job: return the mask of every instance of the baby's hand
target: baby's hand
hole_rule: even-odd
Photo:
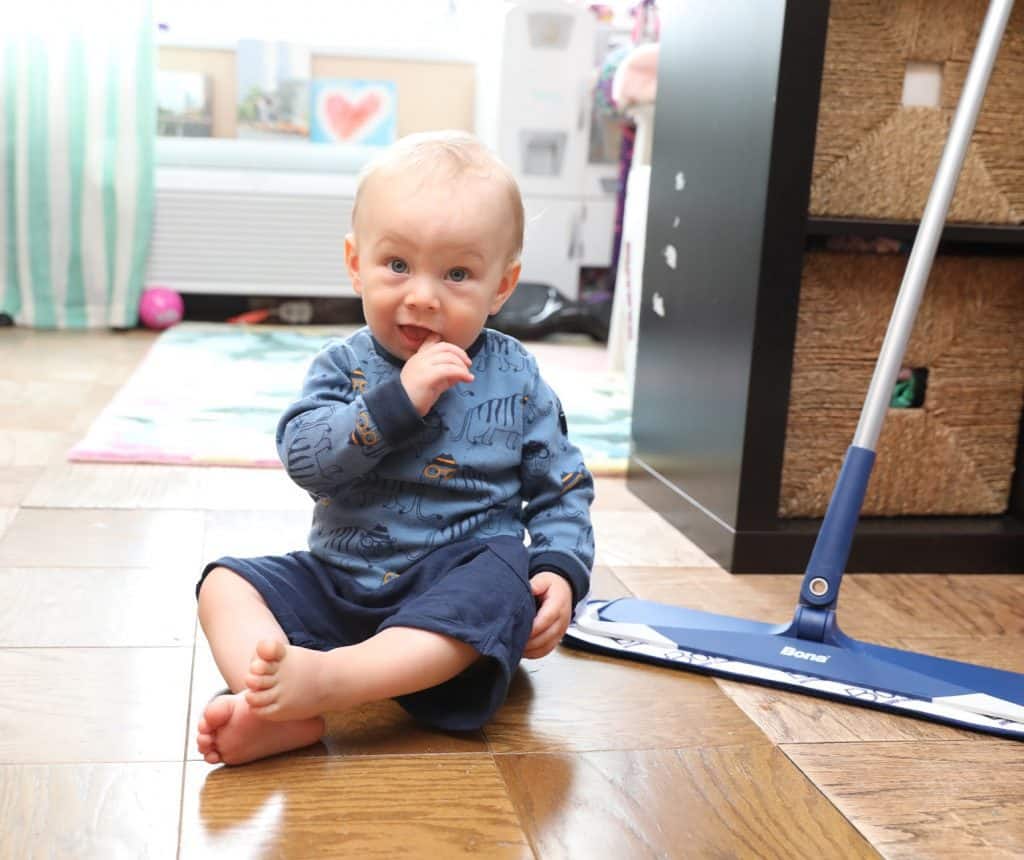
[[[524,656],[528,659],[535,659],[545,656],[551,652],[564,635],[570,622],[572,613],[572,590],[567,580],[557,573],[546,571],[534,575],[530,581],[531,589],[539,604],[530,637],[525,647]]]
[[[471,382],[475,379],[469,371],[471,360],[462,348],[444,341],[435,333],[426,338],[416,353],[407,360],[400,374],[401,381],[413,405],[421,417],[425,416],[443,392],[460,382]]]

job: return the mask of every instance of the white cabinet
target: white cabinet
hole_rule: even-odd
[[[521,280],[525,282],[540,282],[554,287],[569,298],[577,298],[580,267],[585,266],[610,266],[611,246],[615,203],[610,200],[577,200],[528,196],[524,200],[526,212],[526,223]]]
[[[505,7],[494,19],[493,37],[480,40],[486,45],[478,60],[477,134],[511,167],[523,193],[527,214],[522,279],[552,285],[568,298],[578,298],[580,267],[610,265],[618,162],[594,163],[589,161],[594,76],[603,46],[593,14],[586,7],[563,0],[525,0]]]

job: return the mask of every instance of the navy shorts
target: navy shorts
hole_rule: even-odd
[[[197,595],[208,572],[219,565],[234,571],[257,589],[293,645],[323,651],[364,641],[379,631],[394,626],[413,627],[446,635],[467,643],[486,658],[443,684],[395,699],[418,721],[445,730],[474,730],[485,724],[502,704],[530,634],[537,606],[529,586],[527,551],[520,539],[501,536],[488,540],[467,540],[438,548],[393,579],[374,589],[360,585],[351,575],[303,550],[285,555],[248,558],[223,557],[206,565],[196,590]]]

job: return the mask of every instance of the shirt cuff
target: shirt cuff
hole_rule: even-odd
[[[531,578],[536,574],[545,571],[555,572],[564,577],[570,584],[573,595],[573,608],[588,594],[590,582],[590,572],[578,559],[566,553],[545,551],[532,556],[529,561],[529,574]]]
[[[424,423],[410,400],[400,379],[393,379],[379,386],[370,389],[362,396],[375,424],[391,447],[399,446],[424,427]]]

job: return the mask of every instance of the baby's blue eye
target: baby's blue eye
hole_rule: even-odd
[[[388,265],[391,271],[397,274],[404,274],[408,272],[408,264],[403,260],[396,258],[389,261]]]
[[[454,268],[448,272],[448,279],[458,283],[466,280],[469,276],[468,271],[463,268]]]

